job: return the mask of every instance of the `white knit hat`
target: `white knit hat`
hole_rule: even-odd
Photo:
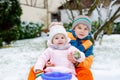
[[[49,36],[49,40],[52,44],[52,40],[55,35],[60,33],[65,35],[65,36],[67,40],[67,33],[64,27],[65,26],[59,25],[55,25],[50,28]]]

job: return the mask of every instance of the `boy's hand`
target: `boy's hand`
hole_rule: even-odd
[[[76,51],[74,54],[75,59],[79,59],[81,57],[80,52]]]
[[[72,62],[73,63],[76,68],[80,62],[76,62],[78,61],[76,60],[74,55],[71,53],[69,54],[68,55],[68,60]],[[78,57],[78,56],[77,55],[77,57]],[[79,57],[80,57],[80,56],[79,55]]]
[[[72,62],[73,64],[76,63],[76,60],[73,54],[71,53],[69,54],[68,55],[68,60]]]

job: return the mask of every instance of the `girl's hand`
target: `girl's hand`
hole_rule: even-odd
[[[76,63],[76,60],[73,54],[71,53],[69,54],[68,55],[68,60],[72,62],[73,64]]]

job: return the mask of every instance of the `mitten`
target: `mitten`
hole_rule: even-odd
[[[74,54],[75,59],[79,59],[81,56],[80,52],[78,51],[77,50]]]

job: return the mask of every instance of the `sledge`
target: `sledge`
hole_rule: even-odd
[[[55,72],[51,72],[49,73],[45,73],[41,75],[42,79],[45,80],[70,80],[72,78],[72,74],[68,73]]]
[[[81,67],[77,67],[79,68],[76,68],[76,74],[77,72],[76,78],[77,76],[78,80],[94,80],[91,72],[88,68]],[[36,78],[36,76],[34,72],[34,68],[33,66],[30,70],[28,77],[28,80],[35,80]],[[86,78],[86,76],[87,76],[87,77]]]

